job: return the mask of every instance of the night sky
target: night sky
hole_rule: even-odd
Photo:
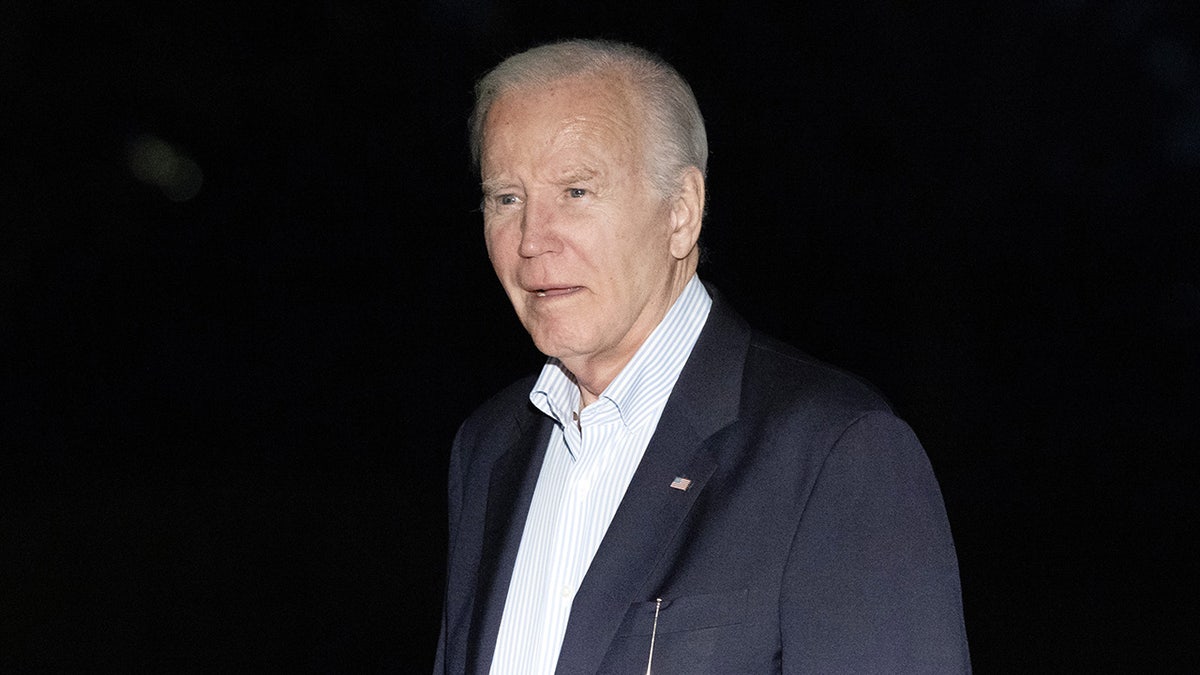
[[[465,135],[473,81],[506,55],[552,38],[601,37],[631,41],[664,55],[692,84],[707,122],[711,150],[702,278],[716,285],[754,326],[874,382],[921,437],[941,483],[957,545],[975,671],[1166,669],[1196,660],[1195,460],[1200,428],[1200,4],[1055,0],[974,7],[949,2],[721,3],[547,4],[527,2],[300,2],[285,3],[5,3],[0,9],[0,450],[0,670],[428,672],[436,643],[446,540],[444,489],[449,447],[458,424],[489,395],[541,365],[487,263]]]

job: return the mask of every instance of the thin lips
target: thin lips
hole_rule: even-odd
[[[548,285],[529,289],[527,291],[533,293],[538,297],[547,297],[548,292],[557,291],[571,291],[580,287],[573,285]]]

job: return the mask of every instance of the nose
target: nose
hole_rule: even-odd
[[[538,198],[530,195],[522,212],[520,251],[521,257],[534,257],[548,253],[557,252],[561,246],[557,226],[557,216],[553,200]]]

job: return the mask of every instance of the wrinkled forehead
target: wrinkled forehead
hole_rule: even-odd
[[[482,131],[482,167],[487,173],[487,167],[517,155],[547,154],[566,149],[601,154],[622,162],[640,165],[647,145],[640,105],[625,87],[615,78],[586,76],[555,81],[548,84],[514,87],[498,96],[487,112]]]

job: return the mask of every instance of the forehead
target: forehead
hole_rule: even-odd
[[[573,151],[596,155],[613,160],[630,161],[639,156],[643,144],[636,104],[629,92],[614,78],[591,76],[553,82],[545,86],[516,88],[501,95],[489,109],[484,124],[482,162],[485,174],[513,161],[549,161],[565,152]]]

